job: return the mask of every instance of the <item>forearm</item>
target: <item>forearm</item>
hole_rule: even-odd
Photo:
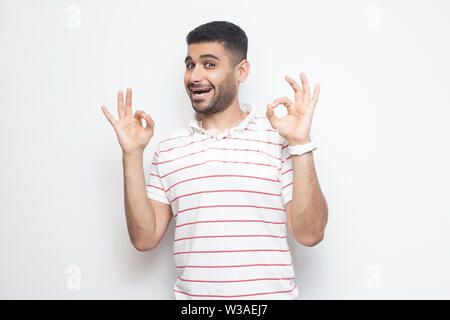
[[[124,193],[126,218],[128,230],[132,244],[138,247],[152,242],[147,238],[155,234],[156,226],[155,216],[147,197],[145,185],[145,180],[143,166],[143,153],[136,153],[132,154],[123,154],[122,156],[124,172]]]
[[[328,208],[320,187],[314,166],[313,151],[300,155],[292,155],[293,173],[293,188],[291,212],[292,212],[292,222],[293,232],[297,239],[307,239],[308,242],[319,242],[323,237],[325,227],[327,223],[328,215]]]

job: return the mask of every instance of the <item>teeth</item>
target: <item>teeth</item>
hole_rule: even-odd
[[[203,96],[209,93],[212,89],[207,92],[199,93],[193,92],[193,95],[196,96]]]

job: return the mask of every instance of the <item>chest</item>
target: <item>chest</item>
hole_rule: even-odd
[[[185,194],[201,190],[226,189],[240,188],[249,189],[255,188],[267,190],[273,189],[279,186],[279,170],[281,166],[281,145],[278,134],[273,132],[245,132],[239,135],[229,136],[219,138],[209,135],[197,135],[188,141],[184,141],[168,148],[160,153],[161,159],[159,164],[160,176],[165,189],[170,193],[172,199]]]

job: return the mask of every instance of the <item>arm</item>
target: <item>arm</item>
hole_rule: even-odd
[[[137,110],[133,116],[132,110],[132,91],[129,87],[126,92],[126,99],[124,105],[123,96],[123,92],[119,91],[117,96],[119,120],[116,120],[109,112],[105,106],[100,107],[104,114],[115,130],[118,140],[123,152],[122,156],[124,171],[125,210],[128,230],[131,241],[136,248],[141,251],[152,249],[159,243],[172,217],[171,206],[148,198],[146,194],[146,190],[143,167],[143,156],[144,150],[154,133],[154,126],[155,124],[150,115],[141,110]],[[146,127],[143,127],[142,120],[146,121]]]
[[[125,152],[122,157],[124,170],[124,187],[125,209],[128,231],[131,241],[136,249],[140,251],[144,251],[155,248],[162,238],[172,218],[172,213],[170,205],[148,198],[145,189],[145,181],[143,167],[143,154],[139,152],[127,154]]]
[[[307,246],[313,246],[320,242],[324,236],[324,232],[328,218],[328,208],[320,187],[315,170],[313,156],[313,151],[300,155],[292,156],[293,176],[293,189],[292,200],[286,204],[286,209],[288,224],[291,233],[298,242]],[[290,145],[303,144],[308,142],[291,142]]]
[[[324,235],[324,231],[328,217],[328,210],[326,202],[322,194],[315,171],[312,152],[308,152],[304,154],[292,156],[293,184],[292,200],[286,204],[286,210],[289,229],[297,241],[307,246],[313,246],[321,241]],[[285,79],[289,82],[295,93],[295,103],[286,97],[276,99],[272,104],[268,104],[266,113],[273,128],[278,130],[280,135],[288,141],[289,145],[296,145],[306,143],[310,141],[310,131],[313,114],[319,96],[320,86],[316,84],[312,97],[311,96],[309,85],[304,73],[300,73],[302,88],[293,78],[286,76]],[[280,104],[283,104],[287,109],[288,113],[285,117],[281,118],[275,116],[273,109]]]

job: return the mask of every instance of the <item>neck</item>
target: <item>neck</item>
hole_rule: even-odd
[[[248,114],[241,109],[239,105],[239,102],[236,98],[231,105],[227,108],[219,113],[211,114],[197,114],[199,118],[202,122],[202,126],[206,131],[219,132],[223,132],[228,129],[234,127],[238,125],[246,118]]]

